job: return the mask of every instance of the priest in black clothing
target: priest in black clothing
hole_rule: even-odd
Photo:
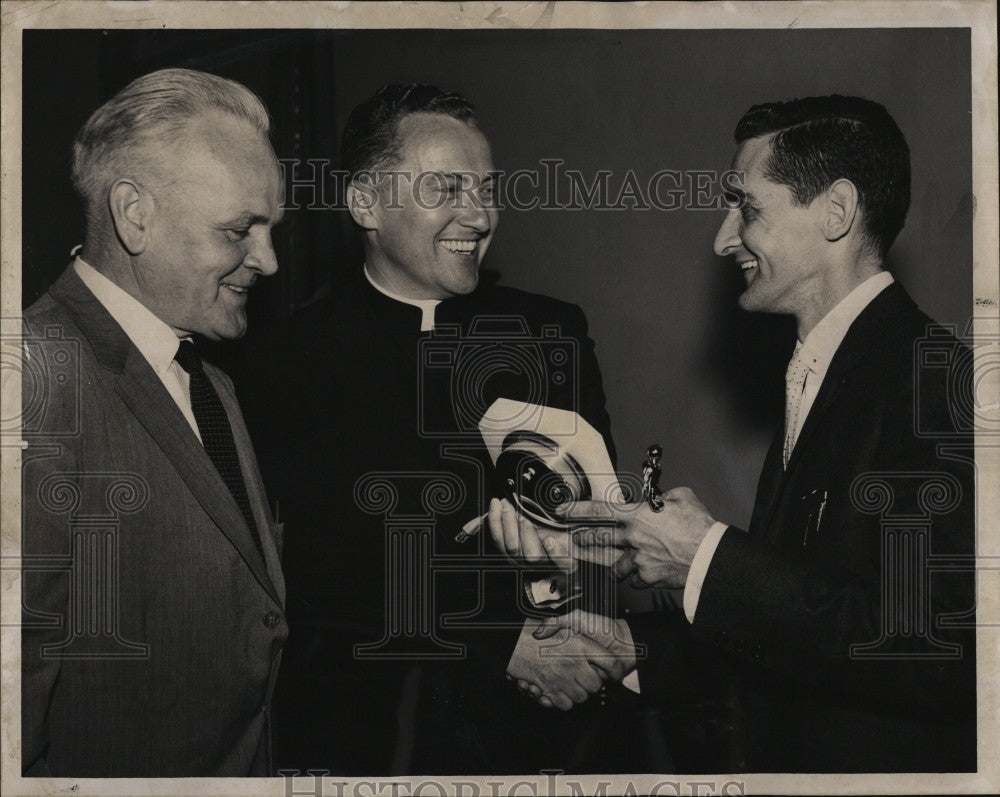
[[[543,769],[583,772],[669,771],[657,725],[598,644],[583,635],[566,639],[562,656],[541,658],[523,595],[527,577],[497,553],[485,532],[457,541],[465,523],[485,513],[497,491],[491,461],[475,425],[498,397],[576,411],[600,433],[615,460],[601,377],[584,315],[577,306],[511,288],[480,284],[479,266],[497,228],[491,149],[464,97],[426,86],[388,86],[353,111],[344,132],[340,166],[349,173],[348,208],[364,239],[365,262],[324,298],[306,307],[254,348],[257,363],[267,362],[266,383],[245,391],[267,402],[248,413],[270,493],[279,499],[285,523],[285,565],[291,634],[282,669],[275,719],[278,768],[325,769],[337,775],[536,773]],[[572,711],[545,710],[517,692],[516,681],[546,684],[555,706]]]

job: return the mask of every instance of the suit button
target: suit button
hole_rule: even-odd
[[[742,654],[745,649],[745,642],[742,638],[738,638],[734,640],[733,647],[737,654]]]
[[[263,619],[263,623],[266,628],[271,629],[276,628],[280,621],[280,617],[278,613],[271,611],[266,613]]]
[[[726,642],[728,638],[727,631],[721,630],[716,633],[715,637],[717,643],[721,644]]]

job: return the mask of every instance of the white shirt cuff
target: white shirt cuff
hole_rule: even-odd
[[[728,527],[726,523],[716,522],[710,529],[702,541],[692,561],[688,574],[683,594],[683,608],[689,623],[693,623],[705,577],[717,547]]]

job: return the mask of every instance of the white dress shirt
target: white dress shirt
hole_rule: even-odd
[[[809,369],[803,388],[803,392],[795,427],[791,436],[793,446],[815,401],[830,364],[849,328],[865,308],[886,288],[894,281],[892,275],[885,271],[881,271],[860,284],[829,312],[810,332],[804,341],[797,342],[796,349]],[[684,590],[683,605],[687,620],[693,623],[702,587],[713,556],[728,526],[724,523],[718,522],[708,531],[692,561]]]
[[[108,311],[153,369],[199,439],[200,435],[190,402],[190,377],[174,359],[181,340],[174,330],[154,314],[140,302],[77,256],[73,264],[76,272],[87,287]]]
[[[372,276],[366,263],[364,269],[364,275],[371,285],[382,294],[396,301],[419,308],[422,314],[420,331],[430,331],[434,330],[435,309],[441,300],[437,299],[412,299],[395,293],[378,284]]]

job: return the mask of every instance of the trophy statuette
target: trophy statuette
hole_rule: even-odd
[[[642,490],[643,498],[654,512],[662,511],[664,504],[662,497],[662,491],[659,486],[659,479],[662,473],[662,469],[659,463],[662,455],[662,445],[654,444],[648,447],[646,452],[647,457],[642,466]]]

